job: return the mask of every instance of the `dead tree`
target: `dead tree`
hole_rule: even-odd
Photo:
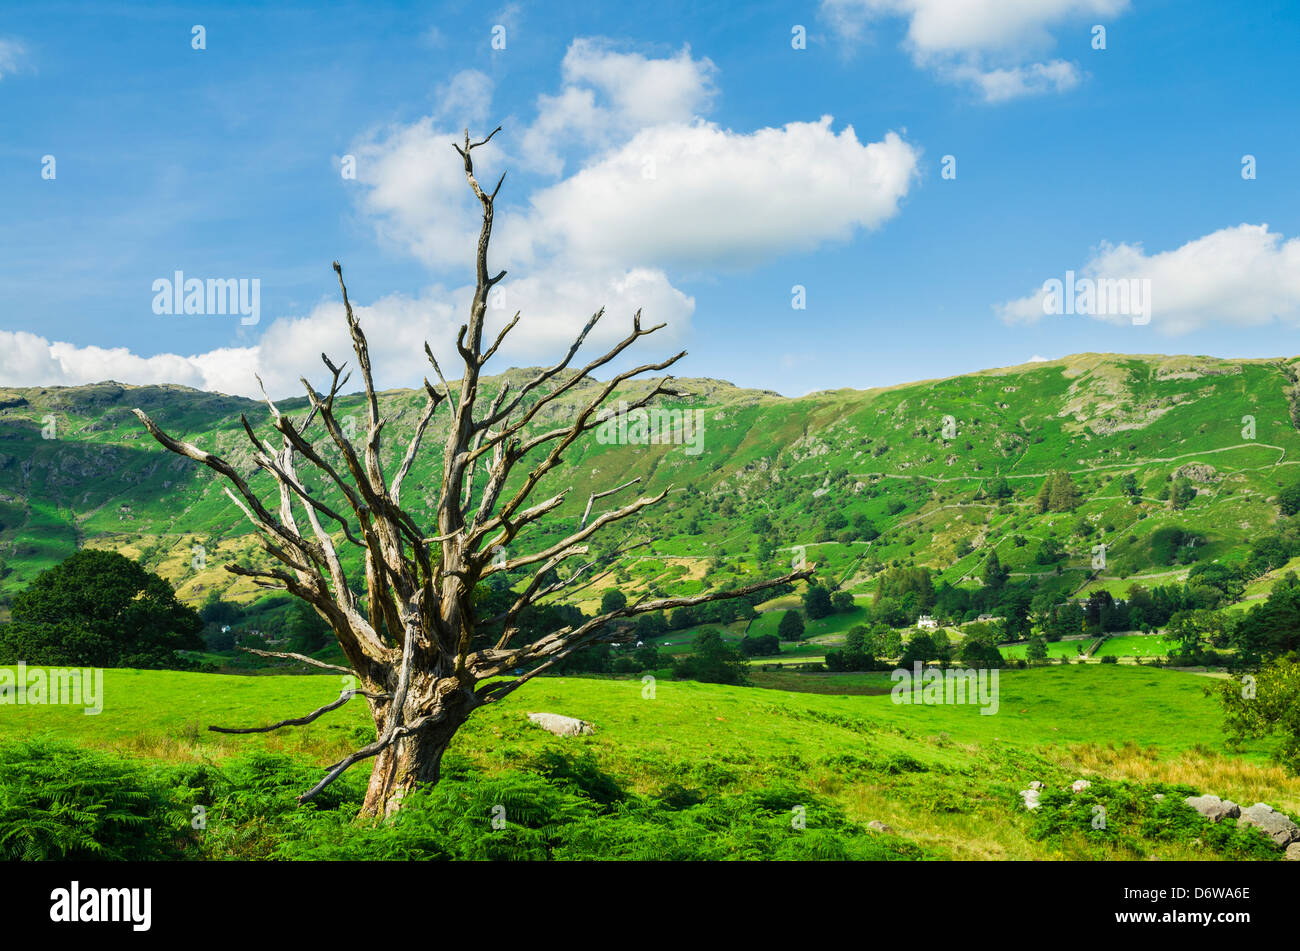
[[[631,378],[668,369],[686,352],[596,381],[592,375],[663,324],[643,328],[639,311],[627,336],[579,369],[569,366],[604,311],[594,313],[559,362],[522,383],[514,393],[504,381],[484,411],[479,404],[480,374],[520,318],[517,312],[485,350],[482,342],[489,293],[506,275],[489,271],[488,256],[495,200],[505,175],[490,193],[479,187],[471,155],[500,129],[480,141],[454,145],[483,213],[476,254],[476,285],[467,321],[455,341],[464,367],[458,391],[448,384],[430,348],[424,347],[439,384],[424,381],[427,401],[391,480],[381,468],[381,442],[387,420],[381,415],[365,335],[352,309],[339,263],[334,264],[365,396],[366,430],[349,439],[334,404],[350,377],[322,353],[332,378],[326,392],[319,393],[303,378],[310,408],[295,420],[266,398],[278,442],[261,439],[243,416],[256,463],[278,486],[278,505],[266,503],[234,465],[215,455],[166,434],[141,410],[134,412],[163,447],[201,463],[225,478],[227,494],[251,521],[274,564],[255,568],[231,563],[225,569],[265,587],[283,590],[309,603],[329,622],[351,669],[293,655],[297,659],[355,676],[360,686],[311,714],[254,730],[266,730],[308,722],[362,694],[376,725],[376,739],[330,766],[318,783],[299,798],[308,801],[357,762],[375,759],[361,814],[389,815],[412,788],[438,782],[441,758],[457,730],[477,708],[500,701],[552,665],[589,645],[618,638],[616,622],[634,615],[749,594],[809,576],[805,569],[741,588],[686,597],[644,599],[519,644],[519,618],[528,608],[591,575],[588,562],[560,581],[553,569],[589,551],[586,542],[598,532],[665,499],[666,490],[589,518],[591,503],[633,483],[593,495],[579,528],[557,543],[524,545],[528,530],[562,506],[565,491],[536,502],[532,493],[580,437],[611,416],[605,400]],[[401,504],[401,493],[426,431],[442,406],[449,417],[433,531]],[[514,602],[492,625],[503,630],[493,641],[481,636],[488,619],[475,618],[475,586],[494,573],[528,571],[510,592]],[[595,385],[569,421],[555,428],[538,425],[540,412],[586,382]],[[351,589],[338,552],[341,545],[357,546],[364,558],[365,596]],[[303,461],[344,500],[333,507],[305,485],[298,465]],[[665,395],[680,395],[665,376],[627,407],[636,410]],[[499,551],[522,552],[503,559]]]

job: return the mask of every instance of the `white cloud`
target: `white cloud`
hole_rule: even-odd
[[[981,92],[986,102],[997,103],[1020,97],[1048,92],[1063,92],[1078,85],[1082,77],[1076,64],[1061,60],[1055,60],[1049,63],[1036,63],[1023,67],[1003,68],[984,71],[971,67],[957,67],[951,70],[951,75],[955,80],[972,82]]]
[[[125,348],[82,347],[24,332],[0,331],[0,381],[9,386],[69,386],[111,380],[139,385],[173,383],[211,391],[260,399],[259,374],[273,398],[302,395],[301,376],[323,389],[329,376],[318,354],[325,353],[335,362],[356,366],[341,302],[327,299],[303,316],[275,319],[256,345],[186,356],[167,353],[142,358]],[[502,300],[493,299],[485,335],[492,339],[518,307],[526,308],[529,319],[518,322],[494,362],[497,367],[554,363],[595,309],[604,304],[607,313],[587,340],[592,349],[605,348],[630,332],[633,313],[643,307],[647,323],[669,323],[630,357],[640,360],[653,351],[655,359],[668,355],[689,326],[695,300],[672,287],[662,271],[635,269],[627,271],[549,273],[512,282]],[[367,305],[352,304],[367,338],[377,384],[382,388],[419,385],[421,378],[436,379],[422,348],[428,340],[448,378],[459,378],[462,366],[453,341],[468,311],[472,287],[449,289],[434,285],[418,296],[390,295]],[[354,374],[349,389],[360,386],[360,377]]]
[[[17,72],[26,63],[27,53],[25,45],[16,39],[0,37],[0,79]]]
[[[608,41],[578,38],[568,48],[561,67],[563,84],[558,94],[538,96],[538,116],[522,137],[519,158],[530,167],[549,174],[560,174],[565,166],[562,151],[578,146],[605,148],[647,126],[688,122],[707,113],[717,93],[715,81],[717,70],[710,59],[693,59],[687,46],[670,58],[652,59],[638,53],[616,51]]]
[[[576,259],[672,266],[751,265],[784,253],[810,250],[824,242],[848,239],[858,228],[871,229],[895,215],[917,172],[918,151],[891,131],[879,142],[861,144],[851,125],[836,133],[828,115],[817,122],[799,122],[742,135],[709,123],[660,125],[640,131],[630,142],[560,183],[533,195],[529,214],[520,229],[526,240]]]
[[[1077,63],[1061,60],[1037,61],[1056,46],[1055,30],[1067,25],[1083,28],[1126,11],[1129,0],[823,0],[821,10],[834,29],[849,43],[859,38],[868,24],[886,18],[906,18],[907,30],[904,46],[918,66],[934,70],[945,81],[969,84],[979,91],[986,102],[996,103],[1027,95],[1065,91],[1079,84],[1082,75]]]
[[[367,189],[360,201],[362,211],[374,221],[378,236],[405,249],[432,267],[464,267],[467,261],[466,248],[471,246],[479,227],[479,206],[466,184],[464,168],[452,147],[464,135],[438,125],[432,115],[406,125],[393,127],[358,144],[354,150],[357,157],[357,181]],[[495,140],[474,152],[476,173],[491,184],[484,171],[500,164],[500,150]]]
[[[124,348],[79,347],[71,343],[54,341],[26,332],[0,331],[0,379],[8,386],[50,386],[77,385],[108,380],[131,383],[175,383],[219,392],[253,394],[256,387],[251,375],[255,368],[256,348],[223,349],[196,356],[169,354],[141,357]],[[246,374],[247,382],[234,383]]]
[[[1211,233],[1169,251],[1147,255],[1140,244],[1102,244],[1077,274],[1081,277],[1112,280],[1150,280],[1150,325],[1171,336],[1211,326],[1248,327],[1264,326],[1276,320],[1300,325],[1300,238],[1285,240],[1281,234],[1268,231],[1268,224],[1243,224]],[[1026,296],[997,306],[998,314],[1008,323],[1033,323],[1043,318],[1046,290],[1040,289]],[[1116,315],[1098,318],[1120,323],[1131,322],[1132,318]],[[1065,271],[1048,279],[1065,281]]]

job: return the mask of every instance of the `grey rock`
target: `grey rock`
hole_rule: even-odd
[[[1026,809],[1031,810],[1036,809],[1040,807],[1040,790],[1031,788],[1020,792]]]
[[[873,820],[867,824],[867,827],[883,833],[894,833],[894,828],[886,824],[879,820]]]
[[[1300,840],[1300,827],[1285,815],[1262,803],[1256,804],[1240,811],[1239,826],[1253,826],[1258,828],[1270,838],[1278,848],[1284,848]]]
[[[1284,855],[1284,859],[1290,861],[1300,861],[1300,842],[1294,842],[1287,846]]]
[[[528,713],[528,719],[535,724],[558,736],[567,737],[592,734],[595,732],[593,724],[576,718],[551,713],[539,712]]]
[[[1234,802],[1212,795],[1186,797],[1184,802],[1203,816],[1214,822],[1219,822],[1226,818],[1233,818],[1239,816],[1241,812],[1240,807]]]

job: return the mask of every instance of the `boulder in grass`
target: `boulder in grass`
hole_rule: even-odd
[[[867,825],[867,827],[879,832],[888,834],[894,832],[894,828],[879,820],[872,820]]]
[[[1257,828],[1270,838],[1277,847],[1284,848],[1300,840],[1300,827],[1284,814],[1263,803],[1258,803],[1240,811],[1239,826],[1252,826]]]
[[[1039,789],[1032,788],[1030,789],[1022,790],[1020,794],[1024,802],[1026,810],[1033,810],[1039,808],[1041,804],[1040,799],[1041,794]]]
[[[576,718],[545,712],[534,712],[528,714],[528,719],[535,724],[557,736],[568,737],[594,734],[594,724]]]
[[[1284,855],[1284,859],[1290,861],[1300,861],[1300,842],[1294,842],[1287,846]]]
[[[1186,797],[1184,802],[1209,820],[1216,823],[1227,818],[1235,818],[1241,814],[1240,807],[1234,802],[1212,795]]]
[[[1072,783],[1071,788],[1074,793],[1080,793],[1091,786],[1091,782],[1083,778]]]

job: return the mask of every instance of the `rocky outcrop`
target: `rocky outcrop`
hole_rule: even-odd
[[[1258,803],[1240,811],[1239,826],[1252,826],[1257,828],[1271,839],[1278,848],[1286,848],[1300,840],[1300,827],[1284,814],[1263,803]]]
[[[1240,807],[1234,802],[1212,795],[1186,797],[1184,802],[1206,818],[1216,823],[1228,818],[1237,818],[1241,812]]]

